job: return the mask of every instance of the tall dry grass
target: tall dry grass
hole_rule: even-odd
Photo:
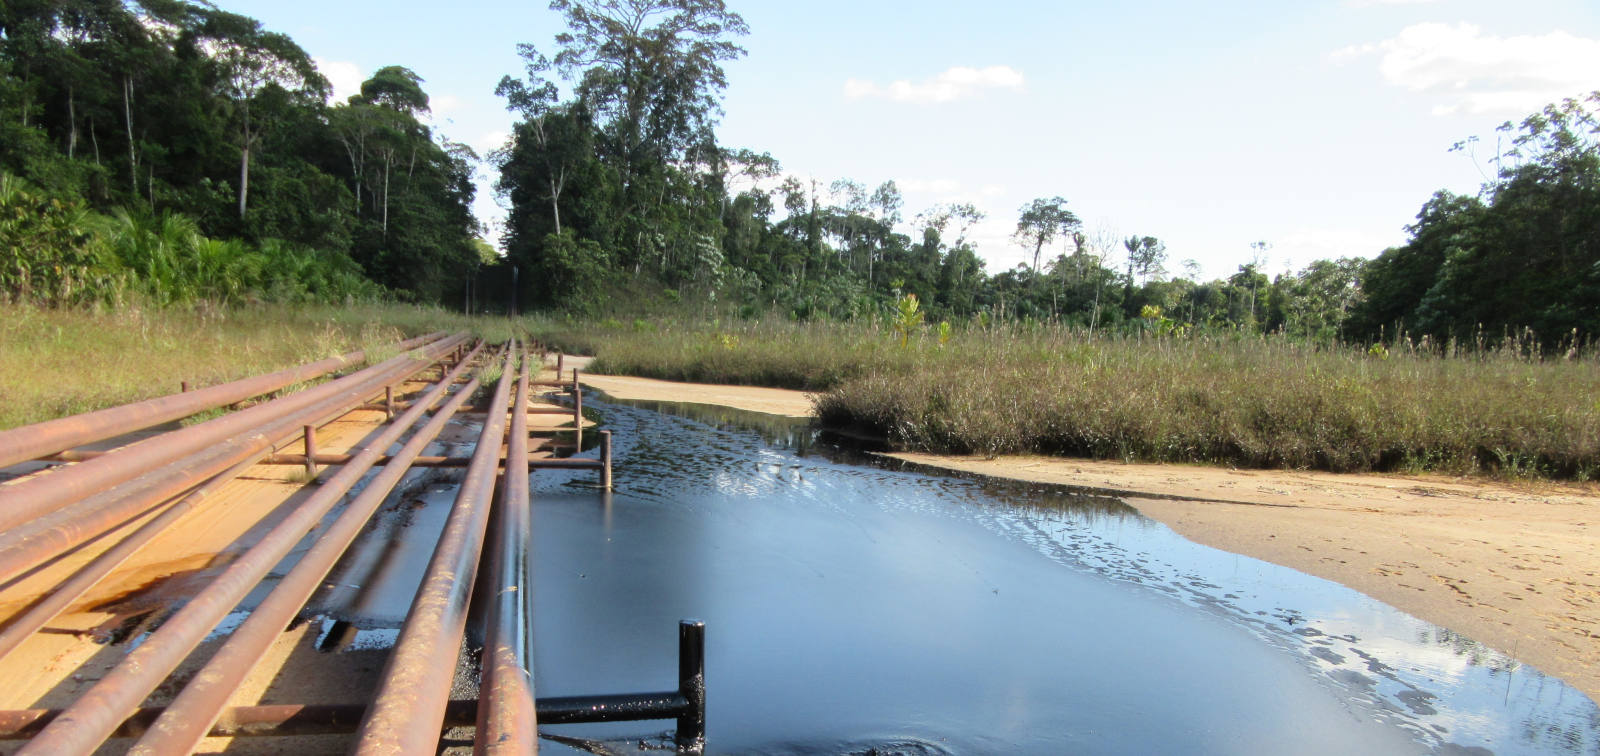
[[[378,303],[340,307],[321,305],[273,305],[234,309],[204,305],[186,308],[130,306],[115,310],[54,309],[0,304],[0,430],[175,392],[185,380],[198,387],[237,379],[360,349],[374,349],[380,357],[394,354],[383,349],[407,337],[438,330],[468,330],[499,342],[520,331],[520,325],[503,318],[470,318],[431,308]]]
[[[771,385],[827,391],[816,407],[821,423],[879,434],[904,449],[989,454],[1026,452],[1099,458],[1349,471],[1432,471],[1588,479],[1600,477],[1600,362],[1592,350],[1547,358],[1530,345],[1515,340],[1469,352],[1403,344],[1386,353],[1226,334],[1191,337],[1106,336],[1050,326],[957,329],[945,345],[927,331],[903,350],[886,327],[856,325],[759,323],[724,326],[624,325],[575,333],[546,332],[554,342],[585,340],[600,355],[594,370],[685,380]]]

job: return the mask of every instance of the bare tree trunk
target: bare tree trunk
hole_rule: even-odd
[[[69,133],[68,154],[69,160],[75,159],[75,151],[78,140],[78,127],[75,110],[75,92],[73,88],[68,86]]]
[[[244,219],[246,215],[249,179],[250,155],[253,139],[248,98],[244,100],[243,115],[244,119],[243,124],[240,176],[240,189],[238,195],[238,211],[240,219]]]
[[[131,108],[131,101],[133,97],[131,75],[125,75],[123,81],[123,100],[125,115],[126,132],[128,143],[130,166],[130,183],[133,193],[137,195],[137,156],[132,125]]]
[[[89,133],[94,150],[95,158],[95,163],[98,167],[101,163],[101,156],[93,116],[89,117]]]
[[[386,241],[387,235],[387,223],[389,203],[389,187],[392,164],[392,154],[385,154],[383,198],[381,227],[383,236]]]
[[[246,217],[249,175],[250,147],[247,140],[242,148],[240,172],[240,189],[238,199],[238,214],[241,219]]]
[[[351,163],[355,187],[355,197],[356,213],[359,218],[361,211],[361,197],[362,179],[360,166],[357,160],[355,147],[353,147],[349,139],[341,135],[341,142],[345,147]]]
[[[26,129],[30,124],[31,97],[30,80],[31,67],[24,63],[22,71],[22,90],[21,125]]]
[[[564,166],[558,177],[551,177],[551,201],[556,234],[560,236],[561,230],[561,225],[559,205],[559,198],[564,185],[564,178],[565,170]]]

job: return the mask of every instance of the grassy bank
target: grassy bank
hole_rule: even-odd
[[[19,305],[0,306],[0,429],[176,392],[182,380],[201,387],[278,369],[353,350],[390,344],[407,337],[437,330],[472,330],[497,341],[510,337],[515,325],[504,319],[471,319],[434,309],[388,303],[342,307],[315,305],[226,309],[207,307],[158,309],[130,307],[115,311],[45,309]]]
[[[1449,355],[1438,349],[1397,347],[1380,354],[1346,347],[1317,347],[1270,337],[1201,336],[1192,338],[1108,337],[1048,326],[956,330],[945,345],[927,330],[903,349],[889,329],[855,325],[766,324],[722,326],[612,324],[611,328],[545,331],[553,341],[587,347],[599,355],[594,370],[681,380],[742,383],[825,390],[817,410],[824,424],[874,432],[905,448],[945,452],[995,454],[1029,452],[1098,458],[1355,471],[1432,471],[1584,479],[1600,478],[1600,363],[1592,352],[1566,359],[1542,359],[1526,344],[1510,343],[1471,354]]]

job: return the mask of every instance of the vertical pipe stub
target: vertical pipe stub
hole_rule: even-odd
[[[612,433],[608,430],[599,431],[600,443],[600,453],[602,465],[600,473],[602,490],[608,491],[612,490]]]
[[[676,743],[679,753],[702,753],[705,745],[706,707],[706,694],[704,652],[705,622],[695,619],[684,619],[679,624],[679,692],[689,703],[688,711],[677,719]]]
[[[317,450],[316,445],[316,429],[314,425],[308,424],[303,426],[305,459],[305,473],[308,479],[314,479],[318,473],[316,461]]]
[[[582,390],[578,383],[578,368],[573,368],[572,372],[573,376],[572,389],[574,400],[573,417],[574,415],[575,444],[574,453],[582,452],[583,448]]]

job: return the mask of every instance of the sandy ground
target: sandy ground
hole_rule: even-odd
[[[569,356],[564,357],[566,368],[580,368],[580,382],[620,399],[644,401],[681,402],[699,404],[710,404],[763,413],[792,417],[811,417],[814,394],[798,391],[735,385],[690,384],[626,376],[599,375],[582,372],[592,358]]]
[[[1600,527],[1600,487],[1588,485],[1509,484],[1431,476],[1348,475],[1290,471],[1245,471],[1196,466],[1135,464],[1043,457],[963,457],[894,453],[895,458],[953,470],[1084,488],[1122,498],[1147,516],[1200,543],[1286,566],[1354,588],[1411,614],[1497,648],[1600,699]],[[793,416],[809,415],[812,396],[803,392],[733,386],[708,386],[585,374],[581,380],[620,398],[718,404]]]
[[[1036,457],[977,458],[895,453],[896,458],[955,470],[1094,489],[1121,497],[1139,511],[1199,543],[1283,565],[1354,588],[1409,613],[1506,652],[1600,700],[1600,529],[1600,498],[1592,487],[1541,485],[1514,486],[1436,477],[1354,475],[1285,471],[1246,471],[1187,466],[1131,464]]]

